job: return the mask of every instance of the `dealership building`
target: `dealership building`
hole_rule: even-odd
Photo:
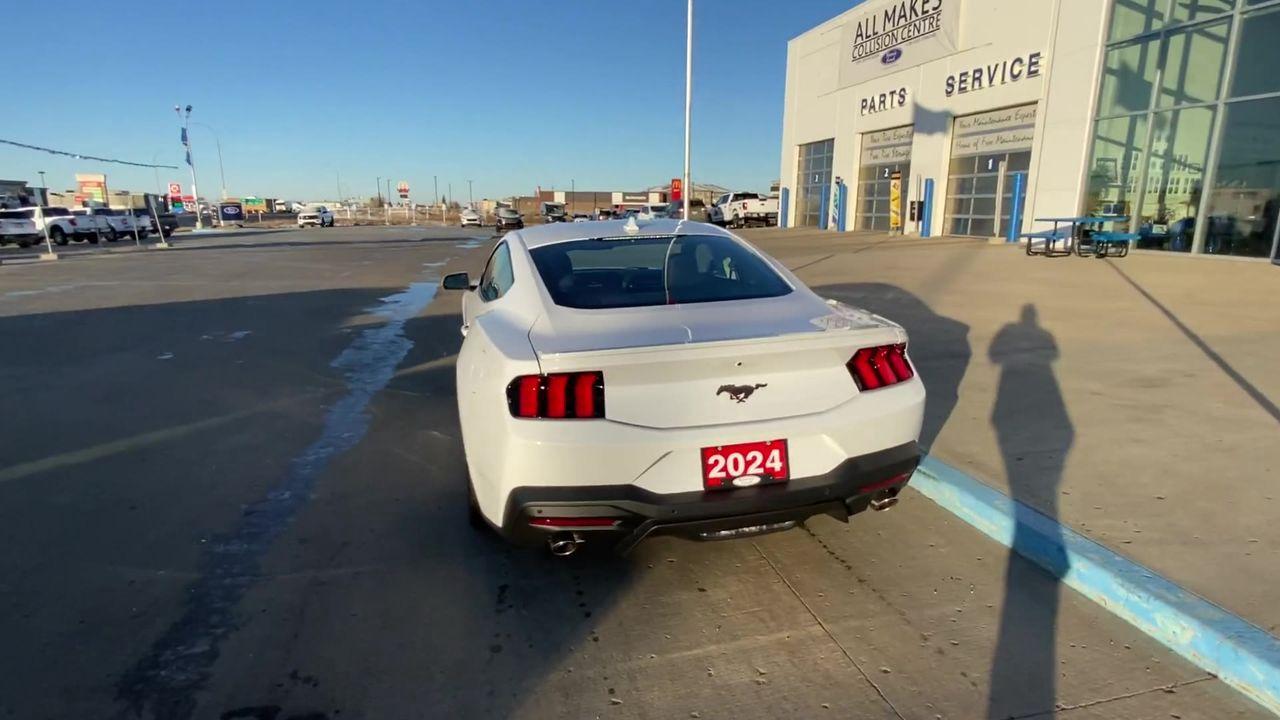
[[[1280,34],[1280,0],[868,0],[788,43],[781,168],[782,222],[794,226],[1011,239],[1024,232],[1053,227],[1038,219],[1094,215],[1126,216],[1113,226],[1139,234],[1138,248],[1275,259],[1280,238]]]

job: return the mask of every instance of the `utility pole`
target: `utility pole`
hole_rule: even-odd
[[[382,204],[382,186],[381,179],[379,176],[376,181],[377,187],[377,192],[378,204]]]
[[[569,212],[571,217],[573,215],[576,205],[575,201],[576,191],[576,179],[571,179],[570,208]],[[572,217],[569,218],[572,220]]]
[[[387,193],[386,191],[387,202],[384,207],[385,213],[385,224],[389,226],[390,224],[390,211],[391,197],[390,180],[389,177],[386,181]]]
[[[687,0],[686,74],[685,113],[684,162],[682,188],[682,216],[685,221],[689,219],[690,202],[689,198],[693,188],[690,183],[690,136],[692,67],[693,23],[693,0]]]
[[[438,176],[433,175],[433,183],[434,191],[432,204],[435,204],[436,198],[440,197],[438,190]],[[441,220],[443,226],[445,223],[445,212],[442,207],[442,216]]]
[[[472,188],[473,180],[468,179],[469,207],[474,208],[474,201]]]
[[[227,197],[225,175],[223,167],[223,161],[220,143],[220,139],[217,133],[213,128],[206,124],[197,122],[192,124],[202,127],[214,134],[219,164],[221,187],[221,199],[226,201]]]
[[[185,117],[182,109],[179,105],[174,107],[175,112],[183,122],[181,138],[186,151],[186,160],[189,166],[191,177],[193,203],[195,205],[196,227],[198,231],[204,229],[200,207],[200,197],[198,193],[195,170],[193,160],[193,151],[191,145],[189,133],[189,118],[192,111],[192,105],[185,105]]]
[[[336,171],[336,182],[338,194],[338,199],[340,204],[346,205],[345,198],[343,197],[341,179],[340,175],[340,171]]]

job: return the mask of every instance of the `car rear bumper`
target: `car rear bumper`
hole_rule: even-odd
[[[601,535],[616,542],[616,552],[626,553],[647,536],[672,535],[696,539],[719,539],[735,535],[715,536],[719,531],[748,529],[744,534],[758,534],[786,528],[821,513],[844,521],[871,506],[872,501],[894,498],[908,482],[923,454],[918,443],[914,442],[847,459],[829,472],[815,476],[793,479],[786,483],[718,491],[697,491],[667,494],[655,493],[630,484],[562,487],[517,487],[509,494],[501,534],[513,543],[530,544],[545,542],[553,533],[573,531],[586,536]],[[537,518],[603,518],[617,519],[614,527],[594,528],[530,525]]]

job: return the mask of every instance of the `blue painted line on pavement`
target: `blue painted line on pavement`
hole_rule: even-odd
[[[1087,538],[1047,516],[935,458],[926,457],[909,485],[974,527],[1055,575],[1065,584],[1093,600],[1196,665],[1213,674],[1280,716],[1280,641],[1262,629],[1183,588],[1151,570]]]

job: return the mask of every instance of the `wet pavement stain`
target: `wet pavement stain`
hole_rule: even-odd
[[[347,393],[328,410],[320,437],[290,462],[285,478],[266,496],[245,509],[238,525],[230,532],[211,540],[201,559],[201,576],[187,591],[183,614],[117,682],[118,718],[151,716],[159,720],[187,720],[195,715],[197,692],[207,684],[222,642],[237,629],[236,608],[247,591],[260,578],[260,560],[310,498],[312,487],[333,458],[353,448],[364,436],[371,422],[367,409],[374,396],[386,386],[413,345],[404,334],[404,323],[419,313],[434,297],[437,287],[436,281],[413,283],[403,291],[382,299],[383,304],[367,311],[386,320],[384,324],[364,330],[330,363],[346,380]],[[256,712],[260,714],[222,716],[275,720],[275,715],[262,715],[274,705],[228,712]]]

